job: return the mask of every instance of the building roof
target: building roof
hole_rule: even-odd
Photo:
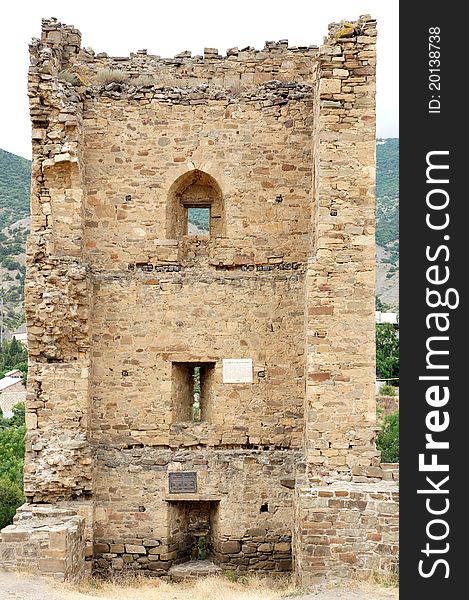
[[[5,377],[1,379],[0,380],[0,392],[3,391],[13,385],[17,384],[22,381],[21,380],[20,378],[16,377]]]
[[[14,369],[10,371],[9,371],[4,374],[4,377],[20,377],[22,376],[22,372],[18,369]]]

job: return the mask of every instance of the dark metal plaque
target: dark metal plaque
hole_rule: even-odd
[[[193,493],[197,492],[197,472],[174,472],[169,474],[169,493]]]

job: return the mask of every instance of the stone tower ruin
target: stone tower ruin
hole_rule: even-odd
[[[224,57],[210,47],[200,57],[184,52],[168,60],[141,50],[127,57],[113,57],[81,47],[81,32],[54,19],[43,20],[41,38],[30,45],[29,93],[33,143],[32,228],[28,243],[26,297],[30,363],[28,380],[25,494],[27,501],[1,535],[0,560],[6,566],[25,566],[66,579],[77,579],[90,570],[105,575],[129,569],[165,576],[175,566],[203,553],[223,570],[274,572],[293,571],[302,582],[392,568],[397,560],[397,489],[382,479],[375,443],[374,355],[375,227],[375,21],[366,15],[352,23],[332,24],[323,46],[290,47],[287,41],[267,42],[263,50],[231,48]]]

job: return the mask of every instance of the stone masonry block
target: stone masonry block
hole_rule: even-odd
[[[320,84],[320,94],[337,94],[341,92],[341,79],[321,79]]]

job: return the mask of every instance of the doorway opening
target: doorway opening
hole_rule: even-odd
[[[212,559],[214,555],[214,549],[216,525],[219,501],[169,501],[168,508],[168,533],[170,552],[177,552],[176,563]]]

